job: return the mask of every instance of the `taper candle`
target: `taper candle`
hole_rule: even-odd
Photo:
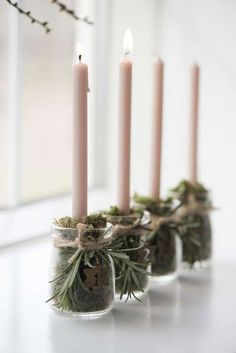
[[[80,43],[77,43],[77,49],[78,61],[73,66],[73,87],[74,91],[73,100],[73,153],[72,198],[72,217],[79,217],[87,215],[87,104],[88,82],[88,66],[82,62],[82,51]]]
[[[191,68],[190,73],[190,117],[189,150],[189,178],[194,185],[197,181],[198,177],[198,117],[199,95],[199,78],[200,72],[198,64],[194,64]]]
[[[151,174],[150,197],[156,200],[160,199],[161,167],[162,140],[162,126],[163,104],[163,79],[164,65],[161,59],[157,59],[154,63],[153,74],[153,111],[152,146]]]
[[[124,59],[120,62],[119,83],[119,127],[118,138],[119,142],[118,151],[118,190],[117,205],[119,209],[123,212],[127,214],[130,210],[130,158],[131,150],[130,152],[131,144],[131,111],[132,89],[132,63],[128,56],[132,49],[133,44],[132,35],[130,30],[126,30],[123,43]]]

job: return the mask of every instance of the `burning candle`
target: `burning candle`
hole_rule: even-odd
[[[160,192],[161,170],[161,163],[162,141],[162,125],[163,103],[163,76],[164,66],[163,62],[159,59],[154,62],[153,77],[154,78],[153,85],[153,126],[152,133],[153,131],[152,146],[152,155],[151,174],[150,197],[156,200],[160,199]]]
[[[73,153],[72,198],[72,217],[79,217],[87,215],[87,104],[88,82],[88,66],[82,62],[82,49],[79,42],[77,45],[77,51],[78,61],[73,66],[73,85],[74,89],[73,106]]]
[[[128,56],[132,52],[133,46],[133,42],[132,35],[130,30],[126,30],[124,37],[123,43],[124,57],[120,63],[119,82],[119,130],[118,137],[119,141],[118,152],[118,195],[117,204],[119,209],[125,213],[128,214],[130,210],[130,170],[131,126],[131,111],[132,89],[132,63]]]
[[[190,85],[191,83],[190,92],[190,130],[189,153],[189,171],[190,175],[189,176],[190,180],[194,185],[197,181],[198,167],[198,117],[199,95],[199,65],[195,64],[191,66],[190,77]]]

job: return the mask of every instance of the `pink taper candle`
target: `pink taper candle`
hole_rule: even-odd
[[[190,130],[189,153],[189,176],[190,180],[194,185],[197,181],[198,177],[198,117],[199,95],[199,68],[197,64],[193,64],[191,68],[190,75],[190,85],[191,83],[190,92]]]
[[[80,45],[78,42],[77,48],[78,62],[73,65],[74,96],[73,109],[73,158],[72,203],[72,217],[79,217],[87,215],[87,104],[88,82],[88,68],[86,64],[82,62],[82,54]]]
[[[160,193],[161,171],[161,164],[162,142],[162,126],[163,104],[163,79],[164,65],[162,60],[158,59],[154,62],[153,79],[153,122],[152,153],[151,176],[150,197],[156,200],[160,199]]]
[[[132,62],[128,59],[128,55],[132,50],[132,35],[129,29],[125,34],[123,46],[124,46],[124,50],[125,58],[120,62],[119,83],[119,129],[118,138],[119,142],[118,151],[118,192],[117,205],[120,210],[125,213],[128,214],[130,210],[130,159],[131,137],[131,113],[132,79]]]

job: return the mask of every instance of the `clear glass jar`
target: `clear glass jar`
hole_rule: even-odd
[[[149,227],[150,229],[148,236],[148,242],[150,250],[152,281],[162,284],[171,282],[178,277],[181,261],[181,244],[178,235],[178,229],[173,221],[164,221],[164,218],[174,214],[179,202],[166,199],[168,200],[151,200],[150,203],[135,203],[136,207],[145,209],[149,211],[151,216],[151,223]]]
[[[119,225],[123,227],[122,232],[124,234],[123,238],[124,242],[122,247],[128,249],[136,248],[140,247],[140,249],[124,252],[129,256],[130,260],[141,264],[144,270],[149,271],[150,269],[150,250],[147,242],[147,238],[148,230],[141,227],[136,227],[135,224],[132,230],[131,226],[138,220],[137,214],[129,214],[131,215],[119,216],[109,216],[108,221],[114,225]],[[136,297],[140,298],[142,296],[148,291],[149,280],[149,276],[141,273],[136,273],[137,280],[139,285],[134,284],[133,291]],[[123,282],[120,276],[120,270],[115,264],[115,273],[116,277],[115,286],[116,299],[120,299],[120,294],[123,287]],[[150,221],[150,213],[145,210],[140,224],[143,226],[147,226]],[[127,227],[127,234],[125,234],[125,227]]]
[[[150,247],[151,255],[151,264],[152,280],[158,283],[162,284],[171,282],[178,277],[181,261],[181,245],[180,240],[178,236],[177,231],[170,222],[163,222],[160,226],[159,221],[161,216],[153,214],[151,214],[151,222],[150,228],[152,228],[152,231],[150,231],[148,239]]]
[[[95,250],[90,260],[91,267],[85,263],[84,256],[77,267],[73,261],[73,257],[78,250],[78,247],[53,246],[53,250],[50,269],[50,297],[56,296],[50,302],[52,309],[60,313],[72,316],[88,319],[99,317],[107,313],[112,309],[114,301],[115,285],[115,279],[113,260],[108,256],[109,261],[105,261]],[[53,225],[52,230],[53,239],[59,241],[74,241],[78,236],[78,229],[74,228],[65,228]],[[66,269],[70,263],[74,263],[74,281],[64,297],[61,295],[54,296],[58,291],[62,290],[66,280],[68,281],[68,273]],[[108,223],[107,228],[89,229],[85,230],[86,236],[97,237],[105,231],[107,240],[111,239],[112,233],[112,226]],[[58,280],[53,280],[59,276]],[[81,250],[84,252],[87,250]]]
[[[195,193],[194,195],[189,195],[189,197],[181,197],[177,194],[174,196],[179,199],[183,205],[183,206],[179,208],[179,213],[182,219],[186,225],[194,225],[191,227],[186,227],[186,231],[182,235],[182,247],[183,269],[199,269],[209,267],[211,263],[212,253],[212,233],[211,222],[209,214],[211,207],[210,197],[208,192],[203,192],[199,193]],[[188,207],[188,213],[184,212],[184,207]]]

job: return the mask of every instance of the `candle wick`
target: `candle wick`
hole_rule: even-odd
[[[79,62],[83,61],[82,60],[82,56],[83,55],[79,54]]]
[[[129,51],[125,51],[124,54],[125,57],[129,57],[127,56],[131,53]]]

